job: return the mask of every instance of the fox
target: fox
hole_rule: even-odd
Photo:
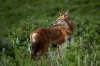
[[[31,59],[35,59],[36,56],[39,51],[39,57],[43,56],[48,50],[49,43],[50,44],[52,44],[57,47],[57,54],[60,58],[61,57],[60,48],[59,50],[60,46],[61,45],[68,40],[69,42],[71,40],[71,36],[75,27],[75,25],[71,19],[69,14],[69,10],[68,10],[64,13],[65,12],[60,13],[59,17],[53,22],[50,24],[56,27],[48,28],[39,28],[33,31],[30,35],[31,49]]]

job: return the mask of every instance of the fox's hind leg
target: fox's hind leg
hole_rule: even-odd
[[[40,58],[44,55],[48,55],[46,54],[48,50],[48,45],[50,44],[47,43],[45,44],[41,44],[44,46],[41,46],[40,53]]]

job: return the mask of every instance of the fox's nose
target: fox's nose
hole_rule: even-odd
[[[53,23],[50,24],[53,25]]]

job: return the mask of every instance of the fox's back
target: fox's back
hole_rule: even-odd
[[[64,36],[60,29],[58,28],[41,28],[36,30],[32,33],[30,34],[34,34],[35,33],[36,34],[35,39],[37,42],[42,42],[51,43],[49,42],[56,43],[60,43],[64,42]],[[32,37],[32,36],[31,35],[31,37]],[[41,39],[42,39],[42,40],[41,41]]]

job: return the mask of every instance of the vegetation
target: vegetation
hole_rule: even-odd
[[[81,0],[83,1],[78,0],[74,1],[75,0],[49,0],[51,1],[45,0],[36,0],[38,1],[30,0],[0,0],[0,41],[0,66],[100,66],[100,25],[100,7],[99,0]],[[72,36],[73,37],[71,41],[71,43],[64,43],[61,47],[62,52],[62,56],[59,60],[59,57],[58,59],[54,51],[57,51],[51,47],[48,48],[49,52],[49,54],[47,58],[42,58],[41,60],[35,61],[30,60],[30,48],[29,35],[32,31],[38,28],[47,27],[55,27],[50,25],[50,23],[51,23],[58,17],[59,11],[67,11],[65,10],[70,9],[71,15],[73,21],[76,25],[76,27]]]

